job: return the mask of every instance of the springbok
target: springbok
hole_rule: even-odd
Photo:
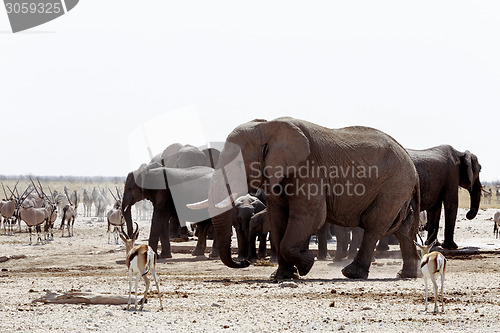
[[[141,276],[143,277],[146,286],[143,298],[139,310],[142,310],[145,302],[147,302],[147,296],[150,282],[147,277],[147,273],[151,272],[157,290],[160,303],[160,309],[163,309],[160,291],[159,290],[158,280],[155,269],[156,265],[156,255],[152,248],[146,244],[134,246],[134,244],[138,236],[138,226],[135,222],[136,229],[131,238],[124,232],[122,224],[120,236],[125,243],[127,252],[126,260],[129,276],[129,291],[127,309],[130,310],[131,298],[132,280],[135,275],[135,297],[134,310],[137,309],[138,302],[137,295],[138,283]]]
[[[437,251],[429,252],[437,241],[437,239],[429,245],[420,245],[415,242],[415,245],[420,248],[422,253],[421,258],[421,265],[420,265],[424,280],[425,288],[425,312],[427,312],[428,306],[428,288],[427,279],[430,278],[432,282],[433,286],[435,306],[434,309],[434,313],[438,313],[438,288],[436,280],[436,276],[440,275],[441,279],[441,295],[442,313],[444,313],[444,304],[443,289],[445,277],[446,265],[446,259],[443,254]]]
[[[500,211],[497,211],[494,215],[494,234],[497,239],[499,237],[500,227]]]
[[[74,222],[76,218],[77,214],[78,200],[74,203],[72,203],[70,199],[66,189],[65,188],[65,193],[67,198],[69,202],[69,204],[64,207],[63,210],[61,224],[62,233],[62,237],[64,237],[64,224],[67,220],[68,237],[70,237],[74,235]]]
[[[483,188],[481,188],[482,192],[483,192],[482,194],[484,201],[485,204],[491,204],[492,193],[492,189],[486,190]]]
[[[121,204],[122,200],[119,192],[117,191],[118,198],[114,196],[114,194],[109,190],[115,200],[115,203],[113,207],[107,214],[108,230],[107,229],[108,237],[108,245],[110,242],[110,238],[111,228],[113,225],[113,232],[115,240],[115,244],[118,244],[119,232],[118,227],[122,226],[125,222],[123,214],[121,208]]]

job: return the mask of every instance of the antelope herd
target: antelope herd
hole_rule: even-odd
[[[116,187],[116,196],[109,190],[115,203],[108,196],[107,189],[102,189],[98,186],[91,191],[84,189],[80,192],[76,190],[70,191],[65,185],[61,192],[51,189],[49,185],[44,188],[38,178],[36,183],[30,178],[30,183],[20,195],[19,190],[19,180],[12,189],[7,185],[1,184],[5,198],[0,201],[0,232],[9,236],[14,234],[15,225],[18,224],[18,232],[22,232],[22,222],[23,220],[30,235],[29,245],[32,245],[32,232],[35,231],[37,235],[37,244],[43,244],[54,240],[53,229],[57,219],[60,219],[59,229],[62,230],[62,236],[72,237],[74,233],[74,227],[79,205],[83,202],[83,217],[91,217],[92,207],[97,221],[103,221],[109,208],[107,216],[108,222],[108,233],[112,232],[110,227],[114,227],[115,243],[118,244],[118,229],[124,222],[120,207],[121,203],[121,192]],[[149,206],[144,202],[136,206],[137,219],[144,219],[148,217]]]

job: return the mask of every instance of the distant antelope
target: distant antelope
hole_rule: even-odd
[[[70,237],[74,235],[74,222],[76,218],[77,214],[78,200],[74,203],[72,203],[67,193],[67,191],[65,188],[65,193],[67,198],[69,202],[69,204],[64,207],[63,210],[61,222],[62,236],[63,238],[64,236],[64,224],[67,220],[68,237]]]
[[[32,228],[35,228],[37,233],[37,245],[39,241],[44,245],[44,241],[42,240],[40,235],[41,231],[41,224],[47,221],[50,217],[52,212],[52,208],[48,207],[40,208],[33,207],[25,208],[21,207],[19,210],[19,217],[27,224],[29,228],[30,238],[30,246],[32,243]],[[47,235],[45,235],[45,239],[47,239]]]
[[[436,276],[440,275],[441,279],[441,297],[442,311],[444,314],[444,304],[443,289],[445,277],[446,265],[446,259],[443,254],[437,251],[429,252],[437,241],[437,238],[434,242],[429,245],[420,245],[415,242],[416,246],[420,248],[422,253],[421,260],[421,265],[420,265],[424,280],[425,288],[425,312],[427,312],[428,306],[428,288],[427,279],[430,278],[432,282],[433,286],[435,306],[434,309],[434,313],[438,313],[438,288],[436,280]]]
[[[84,213],[84,217],[90,217],[91,215],[91,211],[93,200],[87,189],[84,189],[83,192],[83,197]]]
[[[144,304],[147,300],[147,296],[150,282],[147,277],[147,273],[151,272],[157,290],[160,303],[160,309],[163,309],[160,291],[159,290],[158,280],[155,269],[156,265],[156,255],[152,248],[146,244],[134,246],[134,243],[138,236],[138,226],[136,222],[136,230],[130,238],[124,231],[122,224],[120,236],[125,243],[127,252],[126,263],[129,274],[129,292],[127,310],[130,310],[132,282],[133,276],[135,276],[135,297],[134,310],[137,309],[138,302],[137,295],[138,283],[141,276],[143,277],[146,287],[139,311],[143,309]]]
[[[494,234],[497,239],[499,237],[500,223],[500,211],[497,211],[494,215]]]
[[[484,203],[487,204],[491,204],[492,192],[491,188],[488,190],[483,189],[485,188],[481,188],[482,192],[483,192],[482,194],[484,199]]]
[[[118,198],[111,192],[112,195],[115,200],[115,203],[113,207],[107,214],[108,230],[107,229],[108,237],[108,245],[110,242],[110,238],[111,228],[113,225],[113,232],[115,240],[115,244],[118,244],[119,232],[119,227],[123,225],[125,221],[122,212],[121,208],[121,204],[122,200],[119,192],[117,190]]]

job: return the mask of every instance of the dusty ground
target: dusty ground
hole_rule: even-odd
[[[62,238],[59,229],[55,235],[55,240],[45,245],[28,246],[29,237],[27,233],[17,233],[13,236],[0,235],[0,256],[12,258],[0,264],[0,332],[70,331],[143,332],[209,332],[232,331],[243,332],[282,331],[409,332],[442,331],[465,332],[500,332],[500,255],[493,252],[500,249],[500,240],[495,240],[492,234],[492,210],[484,211],[473,221],[463,220],[465,210],[460,212],[457,224],[456,239],[460,246],[478,246],[492,252],[475,255],[450,257],[445,285],[445,314],[420,313],[424,308],[424,288],[422,279],[395,279],[396,274],[401,266],[401,258],[380,258],[372,265],[369,281],[352,281],[344,278],[339,269],[349,262],[335,265],[329,261],[317,261],[308,275],[290,286],[267,280],[276,267],[256,266],[238,270],[227,268],[218,260],[195,258],[188,254],[174,253],[173,259],[163,260],[157,264],[164,310],[160,312],[158,295],[154,294],[143,311],[125,311],[123,305],[45,304],[32,301],[50,292],[78,290],[109,295],[128,295],[128,278],[123,260],[125,255],[123,245],[108,244],[105,223],[92,218],[78,217],[75,227],[75,236]],[[140,242],[146,242],[149,224],[143,220],[141,228]],[[142,281],[138,290],[144,291]]]

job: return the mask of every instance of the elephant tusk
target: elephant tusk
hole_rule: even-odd
[[[208,208],[208,199],[206,199],[204,200],[196,203],[188,204],[187,203],[186,207],[193,210],[198,210],[206,208]]]
[[[123,211],[124,211],[125,214],[129,208],[129,205],[127,205]]]
[[[238,196],[238,194],[236,193],[232,193],[231,195],[227,197],[222,201],[216,204],[215,207],[218,208],[226,208],[230,206]]]

